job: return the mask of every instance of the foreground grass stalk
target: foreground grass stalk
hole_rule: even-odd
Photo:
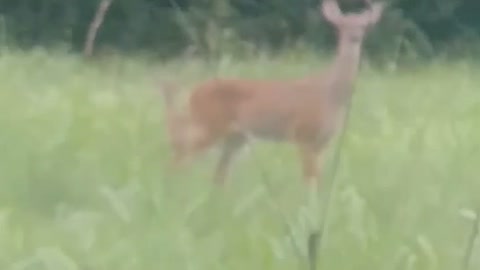
[[[267,194],[269,195],[271,204],[277,213],[285,228],[288,233],[289,239],[296,256],[301,264],[303,260],[302,253],[295,240],[295,237],[292,231],[291,225],[289,224],[287,215],[283,212],[279,202],[274,195],[273,188],[269,181],[267,173],[263,166],[257,165],[260,172],[260,177],[262,180],[264,185],[267,190]],[[256,162],[256,164],[261,164],[260,162]],[[253,158],[259,159],[255,157]]]
[[[313,230],[310,234],[309,239],[309,247],[310,263],[310,270],[316,270],[316,264],[320,257],[321,249],[326,238],[326,233],[328,228],[328,224],[330,217],[331,205],[333,200],[333,196],[335,193],[339,184],[337,174],[339,166],[341,154],[341,150],[346,136],[352,103],[353,95],[349,99],[346,104],[346,110],[342,127],[340,131],[333,158],[332,173],[331,177],[332,181],[332,185],[330,190],[326,193],[326,197],[325,202],[323,206],[323,218],[318,228]],[[320,192],[317,188],[316,193]],[[319,204],[316,202],[315,206]]]
[[[318,249],[318,244],[320,240],[320,235],[318,231],[313,231],[309,234],[308,241],[308,252],[309,266],[309,270],[315,270],[317,269]]]
[[[478,237],[480,224],[480,208],[478,208],[476,212],[475,219],[472,223],[472,227],[471,232],[469,236],[467,244],[464,255],[463,264],[463,270],[469,270],[470,266],[470,263],[472,256],[473,251],[477,237]]]

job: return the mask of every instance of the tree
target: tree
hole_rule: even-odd
[[[97,11],[90,25],[89,29],[87,33],[84,49],[83,53],[87,57],[91,57],[93,53],[95,42],[96,37],[97,33],[103,22],[106,14],[113,0],[101,0],[98,7]]]

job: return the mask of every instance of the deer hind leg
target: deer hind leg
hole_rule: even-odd
[[[217,163],[213,179],[216,184],[222,185],[225,183],[233,160],[238,153],[241,148],[245,143],[247,139],[243,135],[235,134],[236,135],[231,135],[225,139],[221,149],[220,157]]]
[[[212,131],[194,122],[188,121],[179,121],[170,126],[170,137],[173,150],[173,155],[172,164],[174,168],[178,168],[184,165],[185,163],[190,161],[212,145],[218,139]]]

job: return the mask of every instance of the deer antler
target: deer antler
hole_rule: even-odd
[[[343,16],[342,12],[340,9],[336,0],[323,0],[321,7],[321,10],[326,20],[335,25],[338,25],[341,20],[342,20]]]
[[[378,2],[372,3],[371,0],[364,0],[367,1],[369,3],[370,9],[369,20],[369,24],[376,24],[380,18],[383,12],[384,8],[385,7],[383,2]]]
[[[364,0],[364,2],[368,7],[368,11],[364,12],[365,19],[368,24],[373,24],[377,23],[380,18],[384,8],[384,3],[382,2],[374,2],[371,0]],[[368,14],[365,13],[368,12]]]
[[[322,2],[321,9],[322,13],[326,19],[328,21],[334,25],[339,26],[341,22],[345,20],[349,16],[348,14],[344,15],[341,10],[336,0],[323,0]],[[371,0],[362,0],[367,5],[368,9],[358,15],[362,18],[359,22],[365,24],[375,24],[380,18],[384,8],[384,4],[381,2],[374,2]]]

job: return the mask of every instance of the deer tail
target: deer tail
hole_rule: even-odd
[[[167,82],[164,82],[160,83],[160,92],[163,98],[165,107],[168,112],[173,112],[175,109],[176,93],[177,95],[178,90],[176,86],[171,83]]]

